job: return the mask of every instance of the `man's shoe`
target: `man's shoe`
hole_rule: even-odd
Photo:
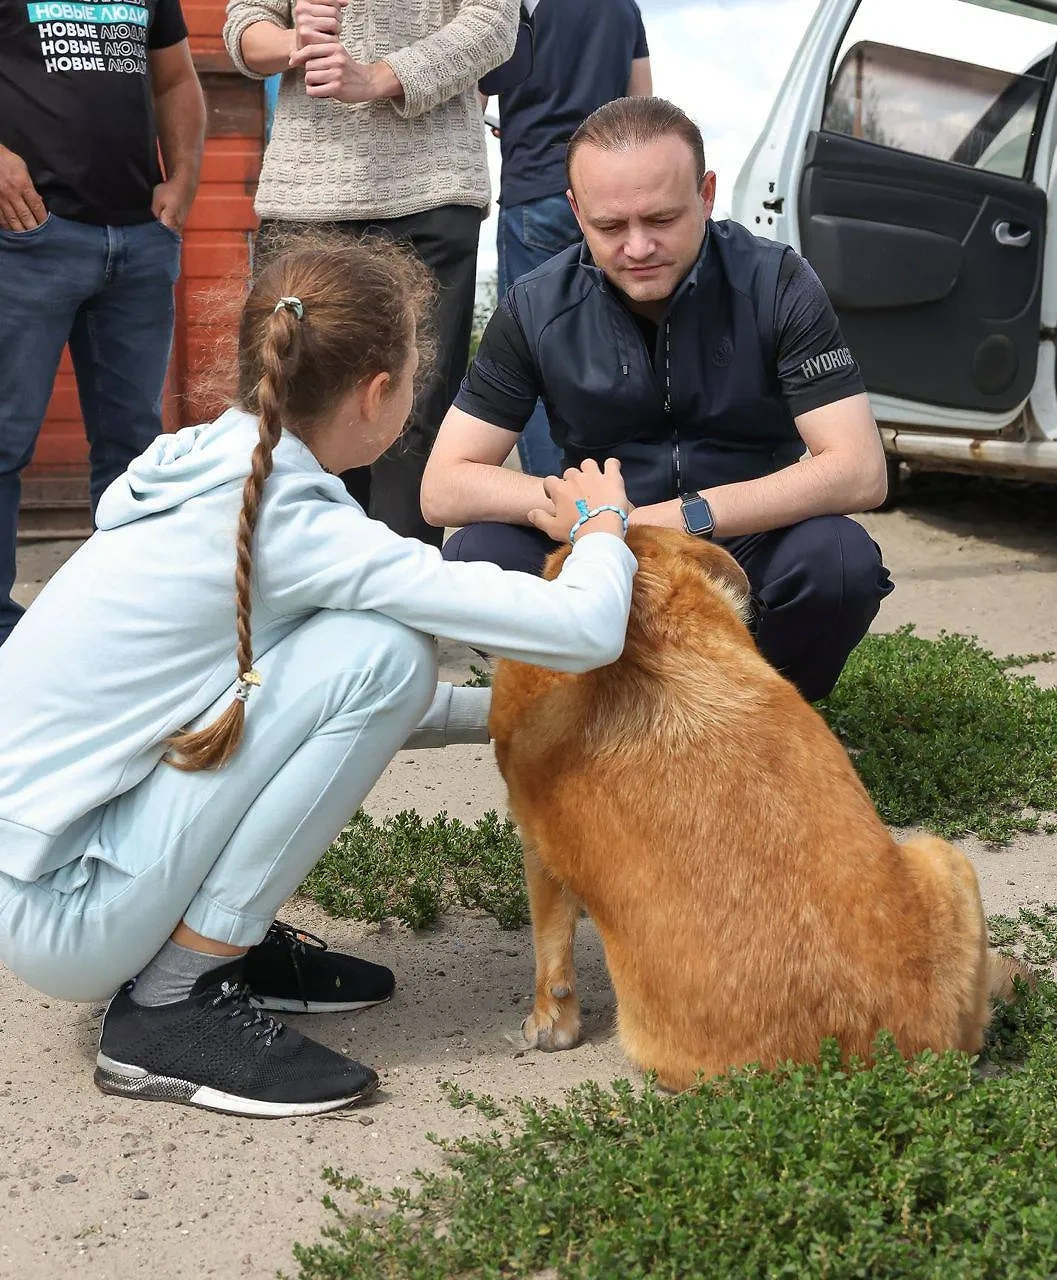
[[[249,1002],[240,958],[200,978],[188,999],[161,1006],[139,1006],[131,998],[132,982],[126,984],[111,1000],[103,1019],[94,1081],[103,1092],[141,1099],[178,1102],[228,1114],[262,1117],[311,1115],[354,1105],[374,1091],[379,1081],[375,1071],[332,1050],[267,1017]]]
[[[391,970],[350,955],[332,951],[316,936],[275,920],[262,942],[251,948],[245,956],[244,978],[254,1005],[265,1010],[282,1012],[323,1013],[359,1010],[386,1001],[392,996],[396,980]]]

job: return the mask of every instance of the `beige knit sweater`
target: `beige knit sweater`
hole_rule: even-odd
[[[270,144],[266,150],[255,206],[259,217],[311,221],[400,217],[452,203],[487,209],[490,198],[484,127],[475,92],[476,80],[511,56],[517,34],[519,0],[350,0],[343,11],[342,42],[359,62],[387,61],[404,88],[404,100],[399,106],[391,100],[355,105],[307,97],[301,71],[283,73]],[[240,46],[242,34],[253,22],[266,21],[285,28],[292,26],[292,0],[229,0],[223,39],[236,66],[249,77],[262,79],[245,65]]]

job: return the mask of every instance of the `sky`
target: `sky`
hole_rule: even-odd
[[[673,100],[694,118],[703,132],[709,165],[717,172],[716,217],[729,216],[734,181],[744,160],[762,128],[776,94],[819,0],[639,0],[649,43],[655,93]],[[866,37],[1010,71],[1022,70],[1057,33],[1057,28],[987,6],[1009,4],[1009,0],[863,0],[845,43]],[[478,276],[495,273],[495,205],[482,229]],[[489,135],[488,142],[494,189],[498,190],[499,143]]]

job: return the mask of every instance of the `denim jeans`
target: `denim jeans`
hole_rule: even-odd
[[[92,512],[105,489],[162,430],[161,405],[173,334],[175,285],[180,265],[180,237],[155,219],[137,226],[105,227],[78,223],[51,215],[36,229],[25,232],[0,231],[0,645],[4,642],[23,612],[10,598],[15,576],[15,548],[22,470],[30,462],[48,405],[63,348],[69,342],[89,446]]]
[[[516,280],[581,239],[581,233],[566,196],[559,194],[513,206],[500,205],[497,230],[498,294],[501,299]],[[542,403],[538,402],[518,441],[518,449],[523,472],[539,476],[560,474],[562,454],[551,436],[549,423]]]

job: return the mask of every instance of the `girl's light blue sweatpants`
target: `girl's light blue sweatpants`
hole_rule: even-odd
[[[33,884],[0,875],[0,962],[33,988],[57,998],[81,1001],[104,999],[148,964],[181,919],[203,936],[241,947],[260,942],[278,911],[353,814],[430,705],[437,684],[433,640],[377,613],[324,611],[313,616],[255,662],[264,683],[250,695],[244,739],[230,763],[216,771],[185,773],[161,763],[137,786],[104,806],[87,848],[82,828],[67,864]],[[207,725],[230,704],[229,691],[193,727]]]

